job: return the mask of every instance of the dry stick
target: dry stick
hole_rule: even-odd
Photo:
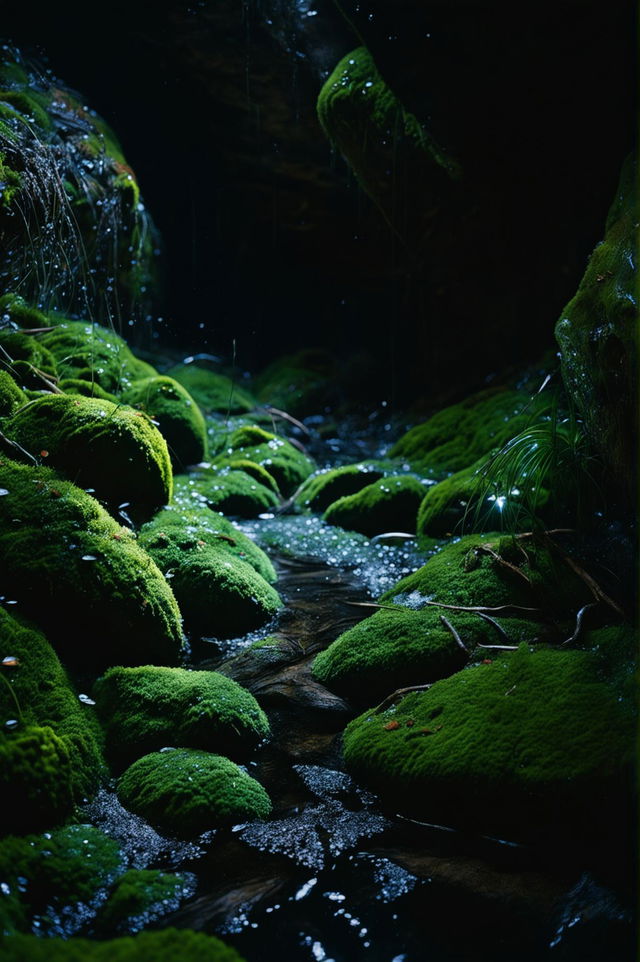
[[[496,607],[478,606],[465,606],[446,604],[429,600],[424,601],[425,606],[434,606],[443,608],[447,610],[480,613],[497,613],[507,611],[516,611],[537,614],[541,613],[541,609],[537,608],[531,608],[508,604]],[[370,602],[358,602],[346,601],[345,603],[353,606],[400,611],[413,610],[403,606],[396,606]]]
[[[488,544],[481,544],[476,547],[476,552],[481,552],[489,554],[499,565],[506,568],[519,576],[531,587],[531,582],[528,576],[519,568],[506,560]]]
[[[594,602],[584,606],[577,612],[575,629],[571,636],[561,643],[561,646],[565,646],[577,641],[581,633],[585,614],[590,609],[596,607],[599,602]]]
[[[569,566],[588,587],[597,601],[601,601],[610,606],[618,614],[625,619],[625,614],[621,607],[603,591],[593,577],[580,565],[576,562],[554,542],[548,538],[550,544],[560,555]]]
[[[417,685],[398,689],[390,695],[388,696],[378,705],[374,711],[374,715],[380,714],[383,711],[396,700],[403,698],[406,694],[417,691],[425,691],[432,687],[432,683],[427,684]]]
[[[38,465],[37,459],[27,451],[18,443],[14,441],[7,437],[4,433],[0,431],[0,441],[16,449],[23,455],[30,459],[34,465]]]
[[[504,639],[504,641],[509,642],[510,640],[506,632],[498,622],[485,613],[478,611],[477,610],[476,614],[481,618],[492,625],[500,637]],[[489,646],[480,646],[483,647],[491,647]]]
[[[30,328],[20,328],[18,332],[29,335],[33,335],[43,333],[47,333],[55,330],[55,327],[51,326],[50,327]]]
[[[268,414],[275,416],[288,421],[301,430],[309,437],[311,436],[310,432],[304,424],[286,412],[271,406],[265,406],[265,409]]]
[[[465,653],[469,657],[469,652],[466,646],[462,640],[458,632],[451,623],[444,615],[440,615],[440,620],[443,625],[449,630],[457,644]]]
[[[51,392],[62,394],[64,393],[58,386],[51,382],[45,374],[29,362],[26,362],[31,371],[45,383]],[[4,357],[9,364],[13,364],[14,360],[4,347],[0,345],[0,351],[4,356]]]
[[[477,643],[477,647],[488,650],[513,651],[517,650],[518,646],[508,645],[489,645]]]

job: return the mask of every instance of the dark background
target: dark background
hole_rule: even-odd
[[[235,342],[238,364],[255,372],[276,356],[310,346],[326,347],[361,373],[356,389],[406,402],[420,396],[456,396],[553,348],[553,326],[580,281],[589,254],[601,237],[623,159],[635,142],[636,45],[635,4],[624,0],[603,4],[576,0],[529,4],[433,0],[341,1],[227,0],[138,4],[94,6],[79,2],[51,4],[34,11],[27,2],[3,10],[2,35],[25,51],[45,56],[52,71],[112,124],[139,179],[144,199],[162,235],[164,292],[156,313],[164,319],[156,328],[165,344],[230,356]],[[411,188],[405,245],[398,242],[321,130],[314,111],[318,90],[337,60],[364,39],[385,79],[402,101],[461,163],[465,175],[455,189],[435,202],[428,238],[415,243],[411,212],[424,212],[427,199],[419,186]]]

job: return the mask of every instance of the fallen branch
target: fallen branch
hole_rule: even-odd
[[[451,623],[444,615],[440,615],[440,620],[443,625],[449,630],[457,644],[465,653],[469,657],[469,652],[466,646],[462,640],[458,632]]]
[[[571,636],[561,643],[561,646],[565,646],[576,642],[581,634],[585,615],[588,610],[598,606],[598,602],[593,602],[584,606],[577,612],[575,628],[573,633]]]
[[[485,613],[477,610],[476,614],[481,618],[492,625],[498,634],[507,642],[511,641],[510,640],[505,630],[499,625],[497,621]],[[490,646],[480,646],[483,647],[492,647]]]
[[[301,422],[286,412],[271,406],[265,406],[264,410],[270,415],[273,416],[278,417],[287,421],[297,427],[309,437],[311,437],[311,434],[307,427]]]
[[[509,651],[513,651],[517,650],[518,646],[508,645],[489,645],[478,643],[476,647],[488,650]]]
[[[475,549],[476,552],[481,552],[489,554],[499,565],[509,570],[524,580],[530,588],[531,586],[531,581],[524,571],[515,565],[507,561],[496,551],[491,544],[479,544]]]
[[[425,691],[432,687],[432,683],[429,684],[417,685],[398,689],[390,695],[385,698],[376,708],[374,711],[374,715],[378,715],[397,700],[401,700],[405,695],[417,691]]]
[[[541,609],[508,604],[496,607],[478,606],[464,606],[441,603],[436,601],[426,600],[423,605],[440,607],[447,610],[478,613],[498,613],[508,611],[515,611],[536,614],[541,614]],[[372,602],[357,602],[347,601],[344,603],[352,606],[365,607],[398,611],[416,610],[400,605],[395,606]]]

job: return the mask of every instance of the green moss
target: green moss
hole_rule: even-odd
[[[171,911],[175,911],[192,887],[187,876],[167,873],[156,870],[142,870],[130,869],[118,880],[106,903],[100,912],[97,925],[100,932],[122,932],[131,933],[137,931]]]
[[[173,749],[163,752],[151,753],[134,762],[118,780],[117,793],[123,805],[164,830],[182,837],[194,837],[207,829],[255,818],[266,818],[271,810],[270,800],[262,786],[231,761],[221,756],[189,749]]]
[[[78,378],[63,378],[58,385],[62,391],[68,394],[75,394],[95,398],[114,403],[117,403],[117,397],[103,388],[95,381],[89,381]]]
[[[183,962],[243,962],[240,955],[215,937],[192,931],[168,928],[161,931],[143,932],[137,935],[100,942],[80,938],[43,940],[37,936],[17,935],[6,939],[0,949],[0,959],[4,962],[23,962],[28,958],[30,962],[174,962],[179,959]]]
[[[63,378],[80,379],[91,382],[95,381],[108,392],[116,394],[128,387],[133,381],[158,374],[153,367],[135,357],[124,340],[114,332],[100,325],[85,321],[68,320],[53,313],[46,319],[56,327],[53,331],[38,335],[39,341],[54,355],[59,375]]]
[[[214,466],[223,467],[240,456],[264,467],[275,480],[280,490],[285,497],[291,494],[312,472],[314,468],[313,461],[288,441],[255,426],[245,426],[234,431],[225,441],[224,450],[214,460]]]
[[[36,457],[46,450],[47,462],[80,485],[93,488],[98,496],[114,505],[128,501],[146,512],[169,502],[172,491],[172,469],[165,440],[148,418],[126,406],[117,405],[94,398],[64,395],[50,395],[34,401],[19,410],[5,425],[6,433]]]
[[[638,463],[635,445],[637,418],[637,361],[638,355],[637,284],[634,260],[638,242],[637,166],[635,157],[629,156],[624,164],[615,198],[608,214],[603,241],[594,249],[576,295],[564,309],[555,329],[555,336],[561,350],[563,380],[584,421],[589,434],[605,458],[616,484],[629,485],[635,498],[635,471]]]
[[[228,515],[243,518],[254,518],[263,513],[272,511],[280,502],[273,489],[258,482],[249,474],[242,471],[225,469],[221,470],[207,468],[193,471],[188,476],[184,475],[176,476],[174,487],[174,501],[179,504],[206,504],[214,511],[221,511]]]
[[[13,169],[6,159],[6,154],[0,151],[0,204],[5,208],[9,208],[16,195],[20,191],[22,184],[22,180],[19,172]],[[2,98],[2,92],[0,92],[0,101]]]
[[[388,476],[368,485],[355,494],[345,496],[330,504],[322,518],[328,523],[371,536],[390,531],[398,531],[415,532],[417,512],[425,492],[425,487],[417,478],[409,476]]]
[[[111,668],[95,683],[94,692],[98,712],[104,724],[110,756],[120,765],[128,764],[136,758],[169,745],[202,749],[234,756],[244,755],[269,735],[268,721],[254,697],[235,682],[216,672],[145,666],[134,668]]]
[[[255,378],[254,383],[257,396],[261,402],[299,417],[321,412],[336,402],[335,384],[336,367],[335,360],[325,351],[318,349],[306,349],[294,354],[278,358],[266,368]]]
[[[269,488],[278,496],[280,495],[278,484],[270,473],[261,465],[247,459],[239,458],[229,460],[228,467],[230,471],[241,471],[248,475],[263,486]]]
[[[207,413],[218,412],[224,414],[241,414],[252,410],[257,405],[250,393],[232,381],[229,377],[192,364],[185,365],[181,364],[173,367],[167,372],[168,376],[179,382],[196,401],[199,406]]]
[[[9,492],[0,499],[0,565],[3,571],[3,591],[20,602],[20,609],[45,629],[48,638],[68,657],[97,664],[175,663],[180,650],[182,636],[179,611],[171,590],[149,555],[136,543],[135,534],[117,524],[94,498],[71,483],[61,480],[51,469],[14,464],[5,459],[0,464],[0,486]]]
[[[140,530],[140,543],[161,549],[171,542],[178,548],[185,551],[199,550],[204,545],[226,552],[248,564],[268,582],[273,583],[278,579],[275,570],[267,554],[236,526],[221,515],[205,506],[181,505],[166,507]]]
[[[27,402],[27,397],[10,374],[6,371],[0,369],[0,418],[4,418],[10,415],[20,407]]]
[[[635,713],[633,704],[598,675],[596,659],[586,652],[542,650],[531,653],[525,644],[516,651],[489,664],[472,667],[434,684],[428,692],[411,694],[379,716],[367,711],[347,727],[344,737],[344,755],[349,772],[392,802],[395,810],[426,820],[466,826],[483,831],[514,832],[519,838],[549,831],[594,833],[617,811],[622,818],[634,748]]]
[[[347,465],[323,471],[312,475],[304,484],[296,496],[296,503],[302,507],[318,511],[324,511],[331,504],[341,498],[356,493],[372,483],[379,480],[384,476],[384,472],[371,463],[364,463]]]
[[[0,90],[0,103],[7,104],[23,117],[25,121],[43,131],[52,129],[53,123],[45,108],[46,100],[35,91],[27,89],[21,90],[12,89]]]
[[[123,867],[118,844],[90,825],[74,824],[40,836],[14,837],[3,838],[0,850],[0,880],[10,891],[4,890],[0,905],[0,922],[5,935],[31,926],[35,920],[41,933],[46,936],[49,926],[55,929],[55,917],[64,909],[82,903],[90,903],[100,890],[110,885]]]
[[[195,401],[184,387],[172,378],[164,376],[156,376],[137,381],[122,394],[122,401],[144,412],[154,420],[167,443],[173,464],[176,469],[203,461],[206,455],[206,427],[204,418]]]
[[[418,472],[431,477],[438,477],[467,468],[494,448],[499,447],[531,422],[531,414],[520,414],[530,399],[525,395],[516,391],[501,389],[488,389],[440,411],[423,423],[412,428],[391,447],[389,457],[404,459]]]
[[[3,816],[6,820],[5,824],[12,832],[26,832],[48,827],[59,823],[70,814],[74,803],[72,763],[68,744],[48,726],[19,725],[17,729],[8,733],[0,732],[0,789],[3,801]]]
[[[40,390],[46,387],[45,382],[39,373],[44,374],[46,378],[53,381],[57,381],[57,369],[53,355],[35,337],[19,331],[0,331],[0,345],[7,354],[2,354],[3,360],[7,362],[7,368],[14,378],[23,389],[31,389]],[[9,363],[7,355],[12,359]]]
[[[278,594],[250,564],[239,556],[238,544],[231,544],[228,540],[232,535],[222,537],[215,528],[208,530],[193,514],[182,517],[174,511],[160,515],[141,532],[140,543],[170,580],[187,627],[194,632],[222,637],[239,636],[264,624],[272,618],[281,605]]]
[[[0,296],[0,310],[2,314],[8,316],[10,321],[22,328],[33,329],[51,326],[48,316],[42,312],[28,304],[23,297],[14,293],[7,293]]]
[[[11,657],[18,658],[18,667],[3,669],[3,676],[13,689],[13,697],[6,684],[0,685],[0,717],[6,719],[16,716],[16,698],[20,708],[20,720],[23,725],[49,726],[65,744],[71,760],[71,792],[77,803],[94,790],[105,771],[100,749],[101,733],[90,707],[82,704],[73,689],[71,683],[54,650],[41,633],[15,619],[0,608],[0,660]]]

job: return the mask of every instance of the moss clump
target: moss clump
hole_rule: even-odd
[[[269,735],[269,723],[254,697],[235,682],[214,671],[190,671],[178,668],[146,666],[133,668],[116,667],[108,670],[95,684],[94,689],[98,712],[104,724],[109,754],[120,765],[168,745],[203,749],[234,756],[243,755]]]
[[[239,414],[246,413],[257,407],[256,402],[249,392],[233,382],[229,377],[192,364],[183,364],[172,367],[166,374],[179,382],[206,413]]]
[[[215,458],[214,465],[223,467],[240,456],[264,467],[275,479],[282,494],[288,497],[314,470],[314,462],[289,442],[256,426],[247,426],[235,430],[226,440],[224,451]]]
[[[248,819],[267,817],[271,810],[271,802],[263,787],[234,763],[221,756],[191,749],[172,749],[167,751],[151,753],[134,762],[118,780],[117,793],[123,805],[164,830],[182,837],[193,837],[208,829]]]
[[[262,371],[254,380],[257,396],[261,402],[300,417],[318,413],[335,404],[338,398],[335,388],[336,382],[336,362],[326,351],[318,349],[305,349],[297,353],[279,358]]]
[[[6,354],[1,354],[9,372],[22,389],[40,390],[47,387],[47,381],[57,381],[57,369],[54,357],[35,337],[19,331],[0,331],[0,345]]]
[[[177,506],[168,506],[158,513],[152,520],[142,527],[139,537],[143,546],[152,545],[160,550],[171,542],[179,549],[185,551],[199,550],[205,545],[230,554],[249,565],[271,584],[276,582],[277,576],[274,567],[265,552],[237,527],[221,515],[205,506],[183,506],[180,502]]]
[[[14,837],[4,838],[0,850],[0,880],[3,884],[3,893],[0,903],[0,923],[5,935],[28,928],[36,921],[41,934],[47,934],[48,926],[55,927],[55,918],[63,909],[82,903],[90,903],[100,890],[110,885],[123,866],[118,844],[90,825],[74,824],[40,836]]]
[[[27,402],[27,397],[10,374],[6,371],[0,369],[0,418],[4,418],[9,416]]]
[[[184,387],[172,378],[164,376],[154,376],[137,381],[122,394],[122,401],[144,412],[157,423],[158,429],[166,440],[174,467],[179,468],[198,463],[206,457],[206,427],[204,418],[195,401]]]
[[[72,763],[68,744],[48,726],[20,725],[13,731],[0,733],[0,788],[3,800],[3,815],[7,820],[6,824],[13,832],[28,832],[60,823],[71,813],[74,802]]]
[[[281,494],[277,483],[274,477],[261,465],[247,459],[241,458],[229,460],[228,465],[229,471],[238,471],[243,472],[248,475],[263,486],[270,489],[278,496]]]
[[[564,309],[556,325],[555,336],[561,350],[563,380],[584,421],[589,434],[605,458],[615,482],[632,488],[631,497],[635,496],[637,417],[637,361],[638,357],[637,284],[634,259],[637,246],[638,203],[637,198],[637,164],[635,156],[629,156],[624,164],[615,198],[608,214],[603,241],[594,249],[576,295]]]
[[[392,802],[395,808],[419,818],[466,826],[483,831],[512,831],[520,838],[551,830],[592,833],[614,815],[623,817],[634,750],[635,712],[633,703],[599,675],[593,655],[583,652],[542,649],[531,653],[525,644],[516,651],[489,664],[472,667],[434,684],[428,692],[411,694],[379,716],[367,711],[345,729],[344,753],[349,772]]]
[[[274,490],[255,480],[253,476],[243,471],[226,469],[220,470],[207,468],[193,471],[187,476],[176,476],[174,488],[174,499],[176,503],[206,504],[214,511],[219,511],[234,517],[247,518],[254,518],[263,513],[272,511],[280,502]]]
[[[17,411],[5,426],[7,434],[33,455],[46,457],[49,464],[80,485],[93,488],[98,496],[114,505],[128,501],[147,513],[169,501],[172,493],[172,471],[166,441],[147,417],[131,409],[93,398],[52,394],[33,401]]]
[[[89,322],[69,320],[53,314],[46,319],[56,327],[53,331],[39,335],[38,340],[54,355],[59,375],[63,378],[80,379],[91,383],[95,381],[108,392],[118,394],[136,380],[158,374],[152,366],[136,358],[124,340],[114,332],[100,325]]]
[[[0,486],[9,492],[0,499],[0,556],[4,591],[20,602],[21,609],[42,627],[51,641],[70,658],[99,665],[154,663],[175,663],[180,652],[182,636],[179,611],[171,589],[148,554],[137,543],[133,532],[117,524],[94,498],[71,483],[62,480],[49,468],[18,465],[5,459],[0,462]]]
[[[117,403],[117,397],[103,388],[95,381],[91,382],[80,378],[63,378],[58,385],[63,392],[92,398],[96,398],[114,403]]]
[[[530,400],[528,396],[516,391],[501,389],[488,389],[438,412],[425,422],[412,428],[391,447],[389,457],[404,459],[418,472],[431,477],[439,477],[465,469],[484,456],[492,449],[502,445],[531,422],[531,414],[521,413]]]
[[[0,151],[0,204],[5,208],[9,208],[22,186],[22,180],[19,172],[13,169],[6,159],[6,154]]]
[[[71,762],[71,793],[77,802],[94,790],[105,771],[100,749],[101,733],[90,707],[82,704],[75,693],[67,674],[53,649],[41,633],[23,624],[0,608],[0,659],[15,657],[20,665],[3,669],[4,677],[11,687],[15,697],[8,691],[7,685],[0,686],[0,717],[7,719],[16,715],[16,699],[20,709],[21,724],[49,726],[66,746]]]
[[[278,594],[251,565],[229,549],[237,546],[211,532],[204,539],[198,536],[199,525],[194,526],[187,517],[182,519],[173,512],[157,517],[141,534],[140,542],[164,573],[169,578],[187,627],[194,632],[222,637],[238,636],[263,625],[272,618],[281,605]],[[164,526],[164,517],[170,522]]]
[[[323,511],[340,498],[357,493],[365,487],[383,478],[385,471],[378,469],[374,464],[364,463],[347,465],[312,475],[304,484],[296,496],[296,503],[302,507],[317,511]]]
[[[106,903],[101,910],[97,921],[98,929],[102,932],[119,932],[134,933],[171,911],[175,911],[186,896],[191,893],[193,886],[188,876],[162,872],[158,870],[139,870],[133,869],[124,873],[117,882]]]
[[[2,962],[23,962],[28,958],[30,962],[174,962],[179,959],[183,962],[243,962],[242,957],[233,949],[214,937],[197,932],[168,928],[161,931],[148,931],[132,936],[99,942],[81,938],[44,940],[36,936],[18,935],[5,939],[1,951]]]
[[[355,494],[345,496],[330,504],[322,517],[327,523],[362,533],[370,537],[388,531],[399,531],[415,532],[418,509],[425,493],[425,487],[417,478],[409,476],[388,476],[368,485]]]

